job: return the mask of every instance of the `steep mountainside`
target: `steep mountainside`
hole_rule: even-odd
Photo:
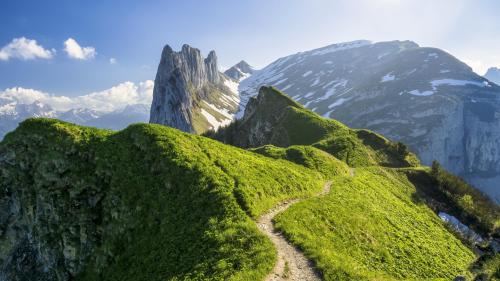
[[[500,85],[500,68],[494,67],[490,68],[489,68],[487,72],[484,76],[484,77],[497,84],[498,85]]]
[[[352,127],[371,129],[394,140],[403,142],[419,155],[423,163],[430,164],[435,158],[449,170],[464,177],[498,200],[500,199],[500,87],[477,75],[466,65],[444,51],[433,48],[423,48],[410,41],[400,41],[373,43],[366,41],[356,41],[348,43],[338,44],[281,58],[244,80],[239,85],[243,105],[255,94],[261,85],[271,85],[285,91],[295,100],[323,116],[337,119]],[[241,110],[237,116],[243,116]]]
[[[218,71],[217,58],[215,52],[211,51],[206,59],[202,57],[200,50],[184,44],[180,52],[174,52],[168,44],[163,50],[156,77],[153,93],[153,101],[151,106],[150,123],[154,123],[166,125],[188,132],[201,133],[209,129],[216,129],[220,126],[230,122],[239,105],[239,99],[236,89],[236,83],[230,78]]]

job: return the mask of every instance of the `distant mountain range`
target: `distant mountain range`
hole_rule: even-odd
[[[0,140],[7,133],[14,130],[18,124],[28,118],[35,117],[41,117],[56,118],[65,121],[77,124],[115,130],[119,130],[124,128],[133,123],[149,122],[150,105],[141,104],[129,105],[122,109],[109,112],[98,111],[85,108],[72,109],[67,111],[56,111],[49,105],[36,101],[30,104],[23,104],[15,102],[3,103],[0,99]]]
[[[42,117],[55,118],[77,124],[117,130],[122,129],[132,123],[148,122],[153,89],[153,81],[149,80],[139,83],[125,82],[105,90],[73,97],[46,93],[37,90],[18,87],[6,89],[0,92],[0,141],[6,133],[13,130],[24,120],[31,117]]]

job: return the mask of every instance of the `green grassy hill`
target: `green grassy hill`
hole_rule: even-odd
[[[2,165],[1,197],[14,198],[22,207],[22,212],[16,216],[17,224],[10,229],[19,228],[17,235],[31,235],[48,260],[54,260],[49,274],[64,273],[77,275],[79,280],[182,280],[186,279],[237,280],[261,280],[274,264],[275,254],[273,247],[258,231],[252,219],[282,200],[294,197],[306,197],[321,189],[324,179],[322,174],[284,160],[276,160],[160,125],[134,125],[123,131],[116,133],[83,127],[48,119],[33,119],[24,122],[15,132],[8,135],[0,146],[0,152],[10,158],[10,165]],[[1,252],[3,257],[8,256],[8,250],[20,245],[3,238]]]
[[[443,230],[443,223],[426,205],[418,202],[414,197],[416,190],[408,180],[396,171],[377,167],[356,169],[354,177],[337,177],[333,182],[331,191],[327,196],[304,201],[292,207],[276,219],[276,224],[294,244],[299,245],[309,257],[316,261],[326,280],[422,280],[437,279],[450,280],[459,275],[467,275],[467,268],[475,259],[474,254],[450,233]]]
[[[5,211],[0,211],[0,274],[25,280],[96,280],[263,280],[275,265],[276,253],[272,243],[257,229],[255,219],[279,202],[293,198],[306,198],[277,217],[276,226],[315,263],[326,280],[342,280],[451,279],[459,275],[474,276],[469,270],[476,258],[471,250],[449,231],[436,215],[437,206],[445,206],[447,211],[466,214],[477,221],[488,221],[486,233],[494,232],[496,215],[486,216],[483,209],[476,207],[484,198],[467,188],[449,188],[457,183],[441,174],[435,175],[427,168],[418,167],[418,159],[401,144],[394,143],[369,131],[351,129],[336,121],[325,119],[303,108],[272,88],[264,88],[265,93],[249,107],[252,113],[214,136],[224,141],[253,149],[245,150],[204,137],[185,133],[159,125],[136,124],[120,132],[105,131],[48,119],[29,119],[0,143],[0,204]],[[493,275],[499,259],[492,257],[479,265]],[[321,190],[326,181],[333,181],[330,195],[307,199]],[[466,194],[469,205],[455,203]]]
[[[250,99],[243,118],[216,132],[209,132],[205,135],[229,144],[245,148],[254,147],[270,144],[282,147],[287,147],[291,145],[310,145],[325,151],[352,166],[363,166],[378,165],[394,167],[409,166],[418,166],[419,162],[416,156],[408,151],[404,144],[391,142],[382,136],[371,131],[351,129],[343,124],[335,120],[324,118],[303,107],[278,90],[272,87],[261,87],[258,97]]]

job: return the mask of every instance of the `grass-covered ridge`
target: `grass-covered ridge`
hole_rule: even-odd
[[[446,231],[440,219],[424,204],[419,203],[414,196],[416,190],[403,174],[388,168],[374,167],[370,168],[358,168],[352,177],[338,177],[334,179],[331,191],[327,196],[304,201],[292,207],[276,219],[276,224],[292,242],[304,250],[307,256],[313,259],[323,274],[325,280],[424,280],[435,279],[450,280],[459,275],[469,276],[468,267],[475,259],[474,254],[450,233]]]
[[[358,130],[352,129],[335,120],[324,118],[300,105],[274,87],[262,87],[257,97],[250,100],[248,104],[243,118],[234,122],[227,127],[219,129],[216,133],[210,131],[206,135],[226,143],[242,147],[258,147],[263,145],[270,144],[281,147],[287,147],[291,145],[310,145],[325,151],[352,166],[365,166],[378,165],[394,167],[419,166],[419,161],[413,153],[409,152],[404,144],[391,142],[379,134],[366,130]]]
[[[8,134],[0,146],[0,151],[9,156],[11,165],[2,166],[1,190],[8,190],[9,196],[15,197],[24,209],[20,227],[33,224],[31,236],[41,244],[42,250],[49,249],[56,262],[53,269],[74,268],[78,280],[170,280],[199,279],[224,280],[260,280],[272,268],[276,255],[271,244],[257,229],[252,219],[278,202],[293,197],[306,197],[321,189],[324,179],[320,173],[285,160],[276,160],[211,140],[159,125],[134,125],[117,133],[78,126],[50,119],[31,119],[22,123],[15,132]]]

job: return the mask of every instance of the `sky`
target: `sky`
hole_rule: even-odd
[[[205,56],[211,50],[216,50],[221,68],[227,68],[243,59],[260,69],[279,57],[336,43],[364,39],[375,41],[412,40],[422,46],[442,48],[468,64],[481,76],[491,66],[500,67],[500,1],[496,0],[216,0],[209,1],[197,0],[160,1],[106,0],[51,0],[45,1],[3,0],[0,4],[0,91],[10,88],[20,87],[57,95],[75,96],[98,92],[130,81],[135,84],[154,79],[162,48],[166,43],[178,51],[184,43],[199,48]]]

